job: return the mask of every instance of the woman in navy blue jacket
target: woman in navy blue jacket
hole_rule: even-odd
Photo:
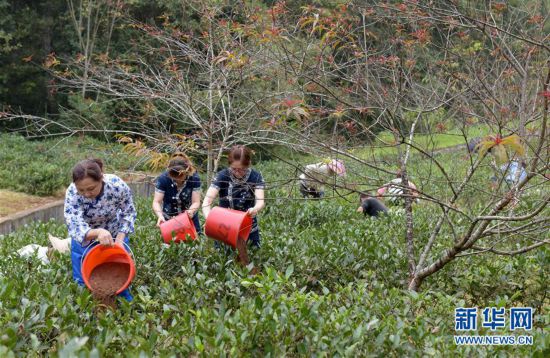
[[[237,145],[232,147],[228,155],[228,159],[229,167],[218,172],[211,184],[205,196],[202,209],[205,218],[207,219],[214,199],[219,196],[219,207],[228,208],[245,212],[253,218],[252,228],[247,241],[249,245],[256,247],[260,247],[260,234],[256,215],[265,207],[264,194],[265,184],[261,173],[251,168],[251,161],[252,151],[248,148],[242,145]]]
[[[153,202],[153,210],[158,218],[157,227],[163,222],[186,211],[186,213],[193,222],[198,233],[200,233],[201,229],[197,211],[200,206],[201,196],[201,185],[200,178],[191,161],[185,154],[180,153],[175,155],[170,161],[167,170],[158,177],[156,181],[156,187]]]

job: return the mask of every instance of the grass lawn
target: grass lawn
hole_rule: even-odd
[[[413,144],[428,152],[445,148],[466,144],[465,138],[461,132],[457,130],[453,130],[446,133],[437,133],[432,135],[420,134],[414,135]],[[385,156],[397,154],[397,148],[394,144],[394,138],[392,134],[386,131],[378,134],[377,139],[372,146],[357,148],[352,149],[351,153],[363,159],[368,159],[374,156]],[[481,137],[489,134],[488,128],[484,126],[476,126],[468,128],[468,140],[477,137]],[[401,150],[406,150],[407,145],[401,145]],[[417,152],[414,148],[411,153]]]

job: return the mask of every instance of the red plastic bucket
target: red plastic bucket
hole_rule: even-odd
[[[117,244],[111,247],[101,245],[97,245],[92,248],[84,258],[81,267],[81,271],[84,282],[89,289],[93,291],[90,282],[90,278],[94,270],[100,266],[107,263],[121,263],[129,265],[129,271],[127,280],[115,293],[119,294],[129,286],[135,275],[136,270],[134,261],[131,255],[126,251],[122,245]]]
[[[185,212],[167,221],[163,222],[160,226],[161,233],[165,243],[169,243],[173,241],[177,242],[182,241],[186,241],[188,236],[194,240],[197,238],[197,234],[196,229],[192,221],[189,217]]]
[[[237,237],[247,241],[251,230],[253,221],[251,217],[245,212],[219,207],[215,207],[210,212],[205,223],[205,234],[212,238],[223,242],[235,248],[236,248]]]

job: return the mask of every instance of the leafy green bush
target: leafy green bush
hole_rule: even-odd
[[[302,202],[280,200],[269,201],[267,211],[261,215],[262,247],[250,253],[254,263],[262,269],[259,275],[251,276],[234,262],[234,257],[214,247],[212,240],[202,238],[196,242],[163,248],[148,201],[138,200],[138,226],[131,240],[137,264],[137,275],[132,288],[135,300],[131,303],[122,302],[116,312],[95,313],[96,304],[87,290],[77,286],[71,279],[70,257],[56,255],[49,266],[41,266],[33,261],[29,262],[14,255],[17,249],[28,243],[47,244],[47,232],[64,237],[66,230],[61,224],[49,223],[29,227],[0,241],[0,320],[0,355],[50,354],[64,356],[111,356],[115,355],[142,356],[198,355],[211,356],[486,356],[501,355],[542,357],[548,352],[550,340],[543,330],[550,320],[546,298],[548,249],[532,255],[495,260],[485,257],[466,258],[450,266],[442,273],[427,281],[421,294],[405,291],[407,264],[401,247],[403,219],[398,213],[380,220],[367,220],[355,214],[349,204],[336,201]],[[514,347],[458,347],[454,345],[454,308],[462,306],[492,306],[531,305],[535,308],[534,346]],[[429,227],[421,222],[431,219],[427,210],[419,216],[419,228]]]
[[[19,135],[0,134],[0,184],[0,188],[13,190],[43,196],[52,195],[70,183],[70,171],[73,165],[80,160],[91,157],[98,157],[104,160],[107,172],[114,169],[122,170],[136,167],[140,168],[139,159],[124,154],[121,150],[121,146],[117,144],[108,144],[88,138],[70,138],[62,141],[56,140],[29,141]]]
[[[407,292],[407,265],[404,242],[404,216],[398,212],[378,219],[366,219],[356,212],[357,196],[315,201],[296,200],[295,168],[273,161],[255,165],[268,181],[267,208],[260,216],[262,247],[249,253],[261,273],[254,277],[235,263],[234,256],[216,248],[211,240],[204,238],[192,243],[163,248],[149,200],[138,200],[137,232],[130,237],[138,268],[132,289],[135,299],[132,303],[121,302],[118,311],[98,313],[90,293],[72,282],[70,257],[56,255],[48,267],[16,257],[16,250],[29,243],[47,244],[47,232],[63,237],[67,234],[64,225],[53,223],[35,225],[0,239],[0,347],[0,355],[125,356],[436,356],[548,356],[550,348],[547,287],[550,268],[550,250],[545,248],[514,257],[467,256],[457,260],[426,280],[420,293]],[[459,307],[491,307],[531,306],[535,309],[534,330],[528,333],[534,337],[534,346],[459,347],[454,344],[454,308]],[[411,168],[412,179],[428,194],[451,195],[443,182],[432,176],[429,163],[414,159]],[[415,240],[421,243],[428,239],[433,225],[433,204],[423,203],[415,207]],[[484,168],[474,179],[469,191],[471,200],[458,205],[483,205],[486,193],[479,190],[490,177],[490,168]],[[448,172],[458,176],[463,168],[452,152],[440,157]],[[370,170],[348,163],[349,180],[361,180],[360,174],[377,178]],[[444,250],[444,240],[452,240],[451,232],[443,231],[433,250]],[[526,193],[520,205],[529,205],[536,199]],[[493,334],[481,328],[478,334]],[[299,158],[304,162],[312,162],[313,158]],[[112,164],[123,157],[113,156]],[[431,181],[416,180],[428,176]]]

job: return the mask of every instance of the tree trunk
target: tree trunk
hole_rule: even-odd
[[[51,12],[51,6],[46,5],[42,9],[45,13],[44,15],[45,19],[46,27],[42,37],[42,42],[44,57],[48,56],[52,51],[52,32],[54,24],[54,18]],[[47,78],[46,94],[45,95],[47,100],[46,104],[47,108],[46,109],[47,113],[57,113],[57,104],[54,93],[53,88],[49,88],[50,85],[53,85],[52,81],[55,79],[48,73]]]
[[[408,290],[418,292],[423,281],[423,279],[412,276],[414,277],[410,278],[408,286]]]

